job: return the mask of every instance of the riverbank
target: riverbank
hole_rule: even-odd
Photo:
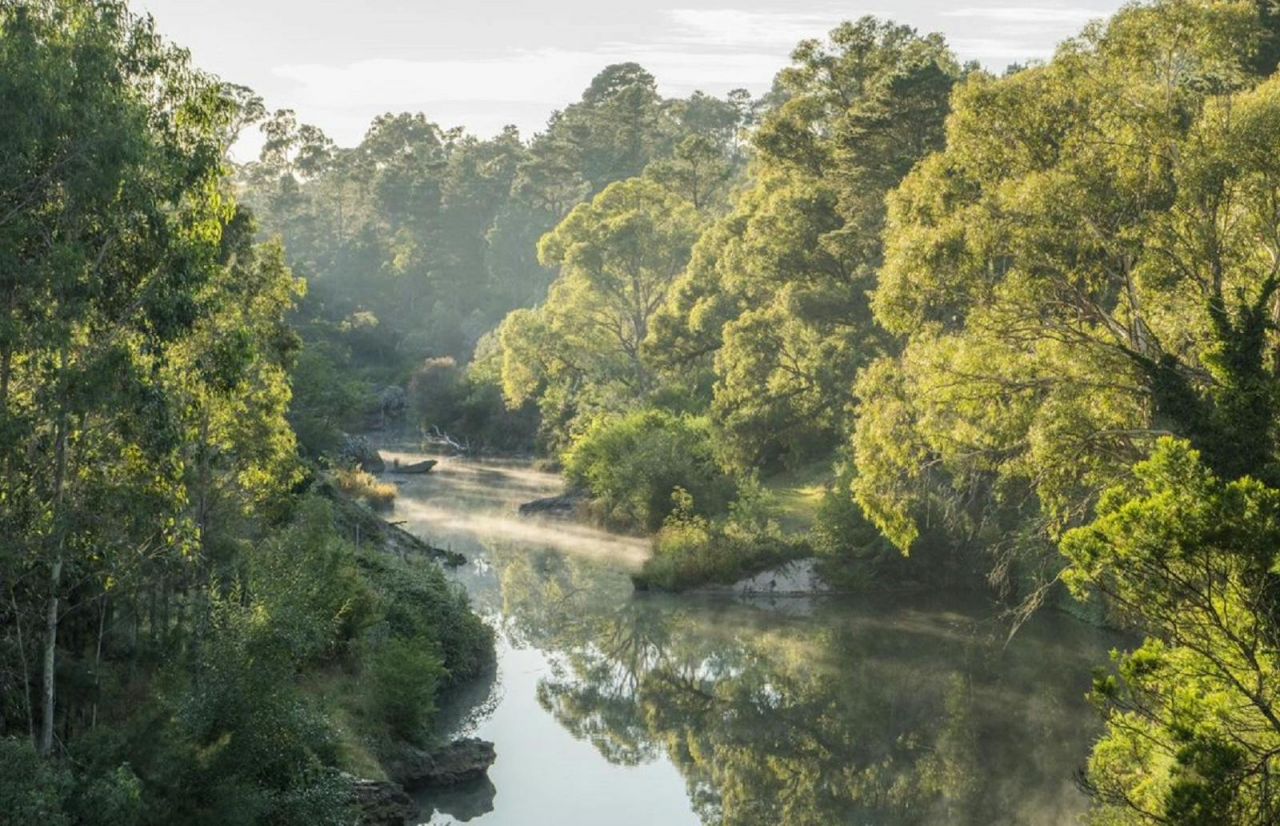
[[[464,555],[436,547],[355,501],[327,478],[314,483],[312,492],[330,507],[333,528],[353,549],[354,574],[369,608],[353,605],[353,617],[374,610],[361,622],[367,642],[355,647],[346,661],[340,658],[303,676],[302,692],[325,715],[335,739],[334,763],[350,784],[361,823],[370,826],[399,826],[418,813],[411,794],[426,788],[453,786],[482,776],[494,759],[492,743],[444,737],[436,723],[436,711],[494,668],[494,634],[471,609],[465,590],[445,578],[443,571],[466,563]]]
[[[1099,724],[1084,699],[1094,666],[1117,640],[1059,614],[1036,617],[1007,645],[995,605],[973,594],[944,593],[742,599],[731,593],[634,594],[630,578],[645,561],[646,543],[573,521],[519,517],[519,504],[561,492],[560,478],[520,463],[445,457],[431,475],[402,481],[391,517],[408,531],[468,557],[449,577],[467,589],[473,605],[498,632],[494,683],[441,710],[439,724],[451,734],[493,741],[498,756],[486,779],[457,790],[419,795],[424,815],[488,826],[551,822],[567,824],[697,824],[712,813],[728,822],[875,822],[895,826],[932,822],[1051,825],[1073,819],[1087,804],[1073,780]],[[392,450],[404,460],[418,454]]]

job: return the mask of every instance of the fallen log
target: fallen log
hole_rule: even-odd
[[[347,498],[330,481],[321,481],[315,485],[316,492],[334,504],[334,519],[339,530],[359,544],[361,541],[377,543],[390,553],[400,556],[411,554],[422,554],[437,560],[448,567],[457,567],[467,562],[463,555],[454,551],[435,547],[400,527],[389,522],[360,504]]]
[[[518,511],[521,516],[547,516],[565,518],[573,517],[585,506],[590,498],[582,491],[572,491],[563,495],[544,498],[525,503],[519,506]]]

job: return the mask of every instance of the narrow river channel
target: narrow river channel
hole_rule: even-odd
[[[468,556],[456,575],[498,634],[498,673],[461,702],[470,712],[443,711],[449,727],[495,742],[498,757],[486,781],[420,801],[425,824],[675,826],[679,824],[1058,824],[1073,821],[1087,801],[1074,780],[1099,725],[1085,699],[1092,667],[1105,663],[1115,639],[1065,617],[1047,613],[1031,621],[1008,645],[988,603],[969,597],[820,597],[749,601],[728,596],[633,595],[628,575],[647,555],[647,542],[564,521],[533,521],[517,516],[518,503],[560,492],[560,479],[520,463],[445,458],[429,476],[403,477],[394,515],[411,532]],[[424,457],[391,449],[383,455],[409,462]]]

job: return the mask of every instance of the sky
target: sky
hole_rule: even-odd
[[[655,75],[663,95],[685,96],[697,90],[719,95],[738,87],[763,93],[799,39],[822,36],[840,21],[871,14],[909,24],[923,32],[941,31],[962,60],[977,60],[997,72],[1010,63],[1050,57],[1056,43],[1079,32],[1088,21],[1114,13],[1121,0],[895,0],[867,0],[868,5],[800,0],[647,0],[613,4],[599,0],[531,0],[525,3],[465,0],[133,0],[135,9],[153,14],[162,33],[191,51],[198,66],[258,91],[270,109],[289,108],[345,146],[358,144],[372,118],[384,112],[420,111],[444,127],[461,126],[486,137],[513,123],[527,136],[541,130],[551,112],[575,100],[597,72],[610,63],[635,60]],[[257,141],[249,135],[235,155],[253,154]]]

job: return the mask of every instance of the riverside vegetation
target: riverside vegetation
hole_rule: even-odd
[[[350,823],[352,789],[340,769],[376,777],[401,745],[430,742],[433,709],[443,692],[480,672],[492,655],[491,634],[433,562],[389,557],[337,527],[334,504],[311,491],[314,468],[301,460],[287,416],[300,342],[286,318],[305,291],[277,242],[256,242],[257,221],[235,198],[224,154],[248,115],[240,94],[192,67],[184,53],[158,39],[151,24],[115,2],[0,2],[0,187],[5,205],[0,224],[0,533],[0,823]]]
[[[799,44],[767,94],[664,98],[641,65],[610,65],[529,140],[512,129],[483,139],[409,113],[378,117],[359,146],[343,148],[287,110],[268,113],[251,91],[204,75],[119,2],[0,0],[0,193],[0,521],[3,604],[0,810],[55,822],[341,822],[347,791],[337,771],[376,774],[396,741],[429,742],[433,704],[482,667],[490,635],[436,568],[357,547],[309,484],[341,451],[344,434],[400,421],[482,450],[546,455],[612,528],[656,535],[640,584],[676,590],[737,577],[815,553],[832,579],[865,589],[983,589],[1020,619],[1045,606],[1068,608],[1146,637],[1099,672],[1091,695],[1106,723],[1084,773],[1095,823],[1266,824],[1278,821],[1280,490],[1280,11],[1268,0],[1158,0],[1132,4],[1061,45],[1052,59],[996,74],[959,62],[941,36],[866,17]],[[258,160],[232,165],[227,147],[254,124],[266,137]],[[337,486],[385,502],[376,481],[346,470]]]

